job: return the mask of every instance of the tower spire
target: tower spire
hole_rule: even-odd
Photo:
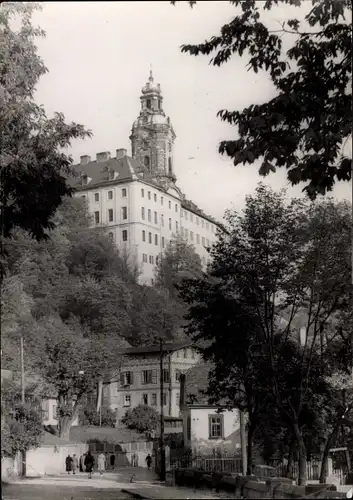
[[[152,81],[153,81],[152,65],[153,64],[150,64],[150,73],[149,80]]]

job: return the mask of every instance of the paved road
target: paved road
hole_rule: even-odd
[[[131,500],[131,497],[123,493],[118,489],[80,488],[67,486],[45,485],[15,484],[11,484],[2,487],[3,500],[99,500],[127,499]]]

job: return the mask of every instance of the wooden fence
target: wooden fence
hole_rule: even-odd
[[[240,455],[224,455],[220,456],[210,455],[196,455],[186,454],[183,456],[175,458],[171,457],[171,468],[175,469],[180,468],[190,468],[213,472],[242,473],[242,461]]]

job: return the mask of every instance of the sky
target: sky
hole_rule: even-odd
[[[288,196],[299,196],[303,186],[290,187],[286,179],[286,171],[280,171],[264,179],[258,175],[258,164],[234,167],[231,160],[217,153],[220,140],[236,138],[236,129],[215,116],[220,109],[241,110],[251,104],[261,104],[274,96],[275,92],[267,74],[263,72],[256,74],[246,70],[247,59],[236,57],[219,68],[210,65],[208,56],[193,57],[180,51],[181,44],[200,43],[219,32],[221,26],[229,22],[236,13],[235,7],[224,1],[199,2],[192,10],[185,1],[172,6],[169,1],[120,2],[45,2],[43,10],[35,14],[33,22],[46,31],[46,38],[37,41],[39,52],[49,71],[38,83],[36,101],[43,105],[50,117],[55,111],[63,112],[67,120],[82,124],[93,132],[93,139],[73,142],[70,152],[76,163],[81,155],[87,154],[95,158],[96,152],[111,151],[113,158],[116,149],[125,148],[131,154],[130,136],[132,124],[139,114],[141,89],[148,79],[151,64],[156,82],[160,83],[164,99],[164,111],[170,118],[177,136],[174,147],[174,164],[179,186],[185,194],[207,213],[221,219],[227,209],[240,209],[244,206],[245,196],[252,193],[261,180],[275,189],[288,188]],[[268,26],[280,27],[281,22],[293,15],[304,17],[306,8],[284,7],[273,9],[267,16]],[[351,197],[351,188],[348,183],[338,183],[332,195],[339,199]]]

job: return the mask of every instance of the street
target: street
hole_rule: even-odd
[[[2,488],[3,500],[85,500],[98,499],[102,500],[127,498],[127,495],[122,493],[119,489],[112,489],[81,487],[81,488],[66,486],[60,486],[48,484],[49,485],[31,485],[18,483],[16,484],[4,485]]]

